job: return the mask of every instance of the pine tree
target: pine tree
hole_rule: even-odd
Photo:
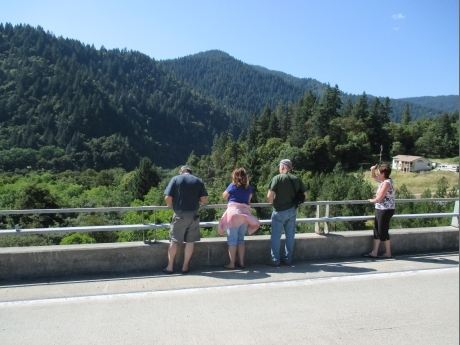
[[[368,107],[368,101],[367,96],[365,92],[363,92],[363,93],[359,98],[353,109],[353,117],[357,120],[361,120],[365,123],[367,122],[369,114]]]
[[[270,122],[272,118],[272,112],[269,106],[267,104],[264,109],[259,119],[258,124],[259,124],[258,129],[259,133],[258,140],[258,144],[259,146],[264,145],[266,141],[270,138]]]
[[[411,118],[410,113],[409,106],[407,103],[402,114],[402,119],[401,121],[402,125],[407,125],[411,122]]]
[[[134,176],[131,182],[130,189],[134,199],[143,200],[145,195],[149,192],[151,188],[157,186],[161,180],[157,170],[153,167],[151,161],[145,157],[141,159],[139,167],[135,172]]]
[[[308,138],[307,126],[307,122],[312,118],[314,109],[317,102],[316,98],[310,90],[309,90],[303,98],[299,101],[297,106],[294,111],[292,123],[291,137],[290,144],[296,147],[302,147]]]
[[[342,105],[340,98],[341,93],[337,85],[333,89],[328,85],[325,92],[315,107],[312,119],[313,131],[316,136],[323,137],[327,135],[329,129],[330,121],[340,116],[339,111]]]
[[[259,132],[259,127],[258,118],[256,113],[254,113],[251,119],[251,120],[248,131],[247,139],[249,148],[256,148],[258,144]]]

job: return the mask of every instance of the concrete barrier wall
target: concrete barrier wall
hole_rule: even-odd
[[[141,242],[35,247],[22,247],[0,248],[0,280],[4,281],[24,278],[73,276],[77,275],[107,273],[142,272],[157,271],[166,266],[168,241],[161,241],[151,244],[145,244]],[[295,260],[303,260],[327,258],[342,258],[359,257],[364,253],[372,250],[372,231],[331,232],[327,235],[307,234],[297,234],[294,254]],[[395,255],[428,252],[459,251],[459,228],[450,226],[444,227],[390,230],[392,251]],[[195,250],[190,263],[190,267],[220,266],[228,262],[226,238],[205,239],[195,244]],[[270,236],[246,236],[246,251],[245,260],[247,264],[263,263],[268,260],[270,252]],[[183,246],[179,246],[176,264],[179,269],[183,258]]]

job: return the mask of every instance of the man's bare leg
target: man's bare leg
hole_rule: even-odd
[[[191,243],[187,243],[185,244],[184,257],[184,261],[182,269],[183,273],[184,272],[188,271],[188,268],[189,262],[193,253],[194,248],[194,244],[193,242]]]
[[[177,252],[177,244],[171,241],[168,250],[168,264],[166,268],[165,268],[166,270],[171,272],[173,271],[174,259]]]

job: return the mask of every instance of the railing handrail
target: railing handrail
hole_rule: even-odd
[[[110,212],[144,211],[172,210],[167,206],[132,206],[128,207],[107,207],[85,208],[71,208],[49,209],[34,209],[12,210],[0,210],[0,215],[36,214],[63,213],[87,213]],[[344,200],[342,201],[314,201],[304,202],[300,207],[309,206],[336,205],[359,204],[370,204],[370,202],[366,200]],[[424,199],[395,199],[395,203],[420,202],[447,202],[460,200],[457,198],[426,198]],[[212,209],[227,208],[227,204],[202,204],[199,209]],[[250,203],[250,207],[271,207],[271,203]]]
[[[142,224],[116,225],[92,226],[66,227],[41,228],[19,229],[18,225],[13,229],[0,230],[0,235],[55,233],[64,232],[68,233],[81,232],[108,231],[155,230],[155,237],[154,241],[156,241],[156,230],[170,228],[170,223],[146,223]],[[295,223],[315,223],[315,232],[320,234],[319,223],[324,223],[324,233],[328,234],[328,223],[342,221],[346,222],[351,221],[365,221],[374,219],[374,215],[354,216],[347,216],[329,217],[329,205],[335,205],[358,204],[369,204],[368,200],[349,200],[347,201],[321,201],[305,202],[300,206],[317,206],[316,217],[306,218],[297,218]],[[15,214],[65,213],[96,212],[148,211],[167,210],[171,210],[171,208],[164,206],[142,206],[138,207],[123,207],[89,208],[53,209],[17,210],[4,210],[0,211],[0,215]],[[392,217],[398,219],[432,218],[453,217],[459,217],[459,211],[455,212],[437,213],[407,214],[397,214]],[[413,202],[441,202],[458,201],[458,198],[440,198],[430,199],[396,199],[396,203]],[[207,204],[200,207],[204,209],[209,208],[226,208],[228,204]],[[208,222],[200,222],[200,227],[218,227],[218,221],[210,221]],[[251,207],[271,207],[272,205],[268,203],[251,203]],[[326,215],[320,218],[319,211],[320,206],[326,206]],[[261,225],[267,225],[271,224],[271,219],[260,220]]]
[[[29,234],[52,233],[58,233],[108,231],[150,230],[165,229],[170,227],[170,223],[161,223],[157,224],[151,223],[147,223],[143,224],[117,225],[92,226],[70,227],[38,228],[24,229],[14,229],[0,230],[0,235]],[[375,216],[353,216],[331,217],[299,218],[295,219],[297,223],[320,223],[346,221],[362,221],[373,220]],[[458,213],[451,212],[449,213],[437,213],[415,214],[404,214],[394,215],[393,218],[398,219],[434,218],[453,217],[459,217]],[[200,222],[200,227],[204,228],[211,227],[217,227],[219,223],[218,221],[211,221],[207,222]],[[260,220],[261,225],[267,225],[271,224],[271,219],[266,220]]]

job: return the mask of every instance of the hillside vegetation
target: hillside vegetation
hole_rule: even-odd
[[[409,103],[418,104],[422,106],[435,109],[439,109],[448,112],[452,112],[459,109],[459,95],[449,95],[447,96],[430,96],[416,97],[397,99],[400,101]]]
[[[260,66],[249,65],[232,57],[228,54],[217,50],[213,50],[179,58],[161,61],[161,63],[170,69],[178,79],[182,80],[199,92],[209,97],[222,106],[243,122],[248,121],[254,112],[259,112],[266,106],[273,108],[281,101],[285,104],[297,102],[299,98],[303,97],[307,91],[311,91],[316,97],[321,97],[328,85],[311,78],[297,78],[282,72],[269,70]],[[455,107],[454,96],[446,98],[435,98],[429,102],[426,97],[406,99],[390,99],[390,106],[389,119],[394,122],[401,122],[403,111],[407,105],[413,119],[424,118],[432,118],[445,112],[451,112],[458,109],[458,99]],[[362,95],[355,95],[342,93],[340,98],[344,105],[348,101],[355,104]],[[370,103],[376,96],[366,95]],[[385,97],[378,97],[381,102],[385,102]]]
[[[3,152],[3,170],[29,167],[59,170],[92,168],[99,170],[115,167],[134,168],[144,156],[164,167],[172,167],[184,161],[193,149],[198,154],[210,153],[214,135],[233,128],[238,132],[237,127],[226,113],[218,108],[209,100],[194,92],[186,85],[177,80],[154,60],[141,53],[132,51],[97,49],[93,46],[83,45],[78,41],[55,36],[39,27],[35,28],[25,25],[0,24],[0,149],[12,152]]]

